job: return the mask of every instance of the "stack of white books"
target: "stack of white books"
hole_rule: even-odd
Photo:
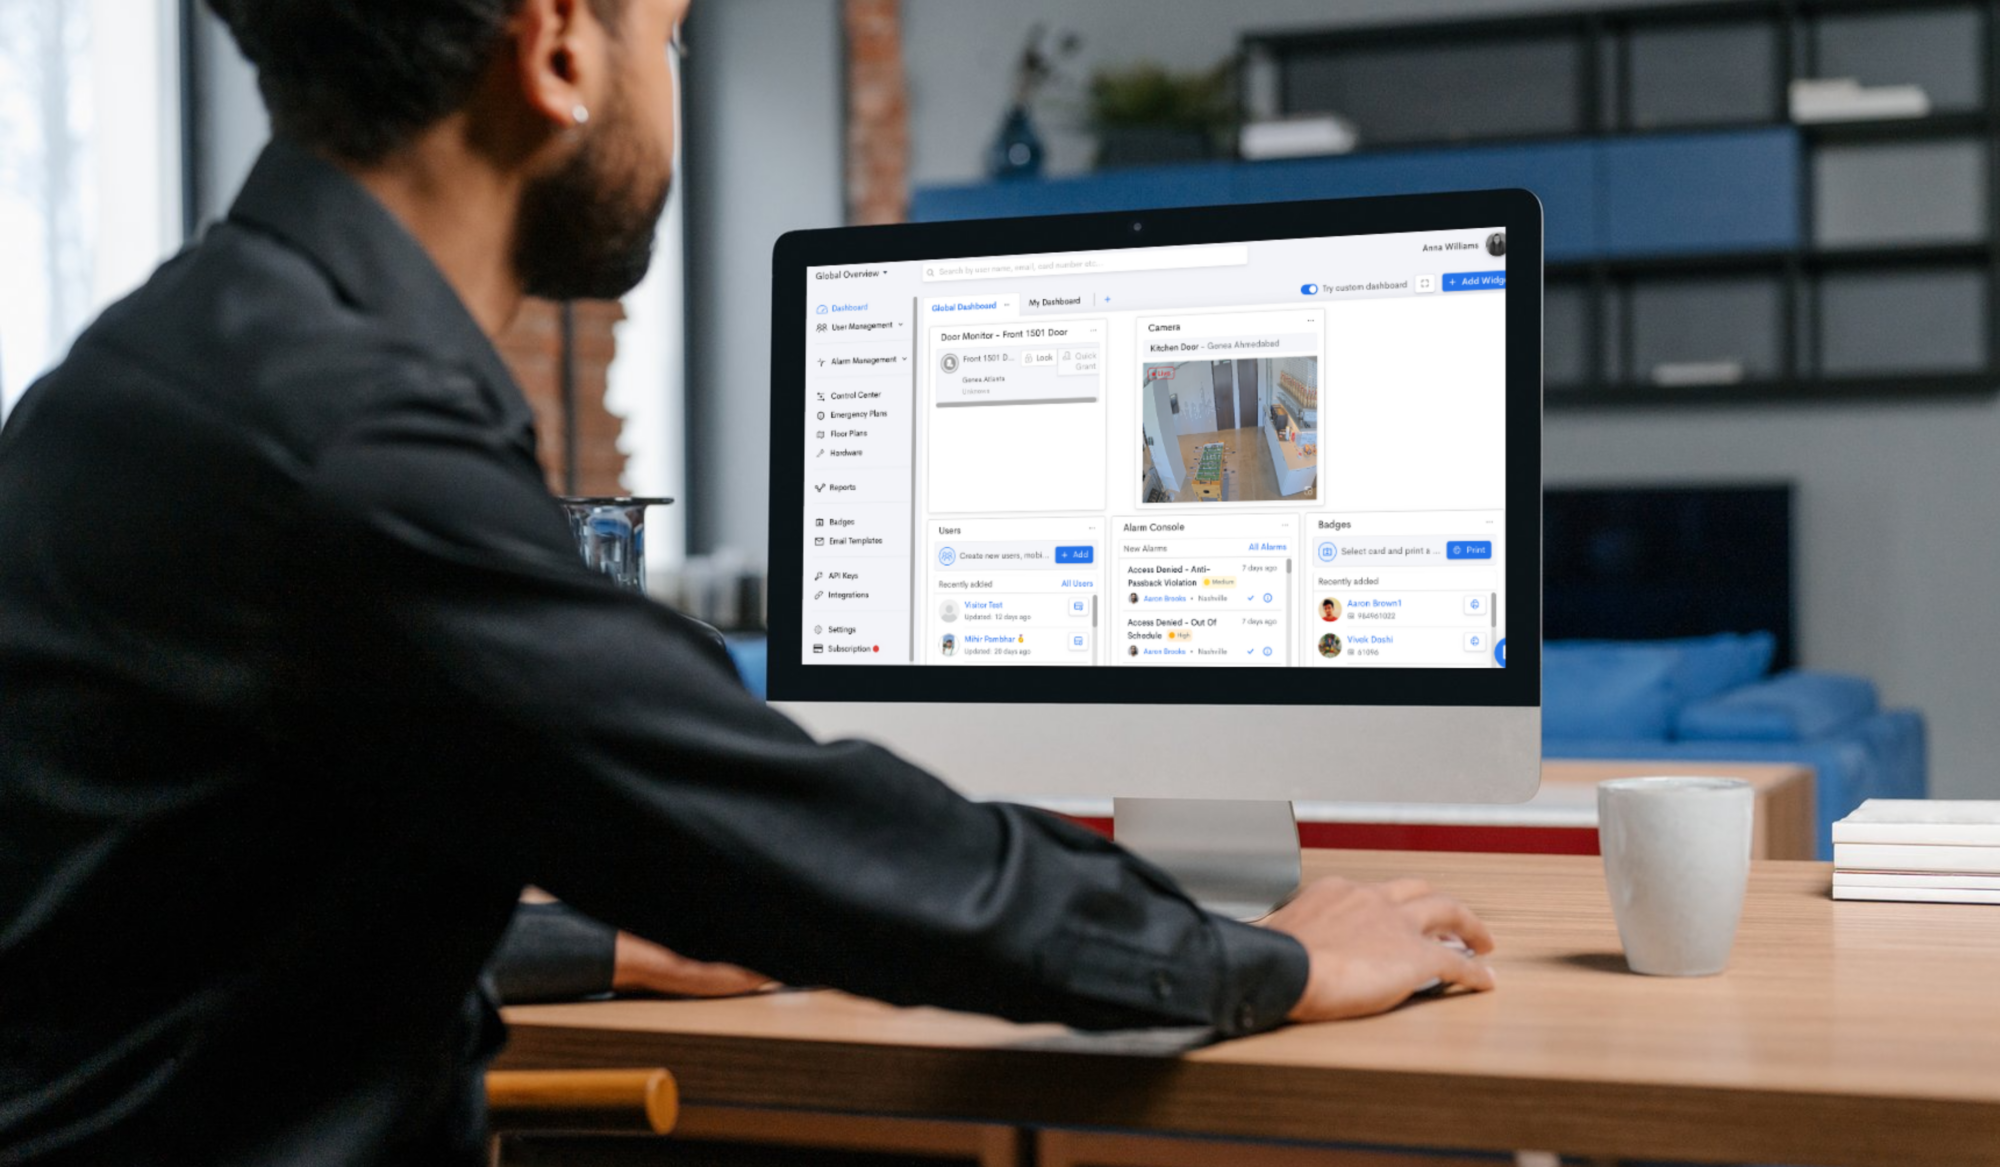
[[[1833,826],[1834,859],[1833,894],[1834,899],[2000,904],[2000,801],[1948,801],[1872,799]]]

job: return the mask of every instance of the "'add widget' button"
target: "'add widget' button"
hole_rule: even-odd
[[[1505,290],[1506,272],[1502,271],[1447,273],[1442,276],[1442,290],[1446,292],[1469,290]]]
[[[1448,560],[1488,560],[1492,558],[1492,542],[1488,540],[1455,540],[1447,543],[1446,547]]]
[[[1059,546],[1055,548],[1055,559],[1057,564],[1090,564],[1094,562],[1094,545],[1081,545],[1079,546]]]

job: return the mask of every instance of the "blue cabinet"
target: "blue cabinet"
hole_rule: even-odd
[[[1418,150],[1254,163],[1217,162],[1113,171],[1063,179],[919,188],[912,197],[912,219],[929,221],[1516,187],[1532,190],[1545,206],[1545,256],[1552,264],[1649,255],[1785,250],[1800,246],[1799,134],[1788,126],[1769,129]]]
[[[1075,177],[1044,180],[1017,180],[957,186],[920,187],[912,192],[911,219],[921,222],[1216,205],[1238,201],[1232,194],[1232,163],[1216,162],[1115,170]]]
[[[1800,137],[1790,126],[1755,130],[1606,139],[1595,145],[1599,159],[1602,220],[1596,254],[1608,258],[1793,250],[1803,246],[1800,206]]]

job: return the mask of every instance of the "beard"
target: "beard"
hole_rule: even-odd
[[[586,134],[578,149],[554,171],[530,181],[523,195],[514,250],[514,266],[528,295],[551,300],[618,299],[642,282],[651,264],[656,228],[671,189],[671,170],[631,123],[623,101],[614,100]]]

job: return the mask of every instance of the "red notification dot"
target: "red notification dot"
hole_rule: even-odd
[[[879,653],[880,649],[879,650],[879,645],[873,646],[873,652]]]

